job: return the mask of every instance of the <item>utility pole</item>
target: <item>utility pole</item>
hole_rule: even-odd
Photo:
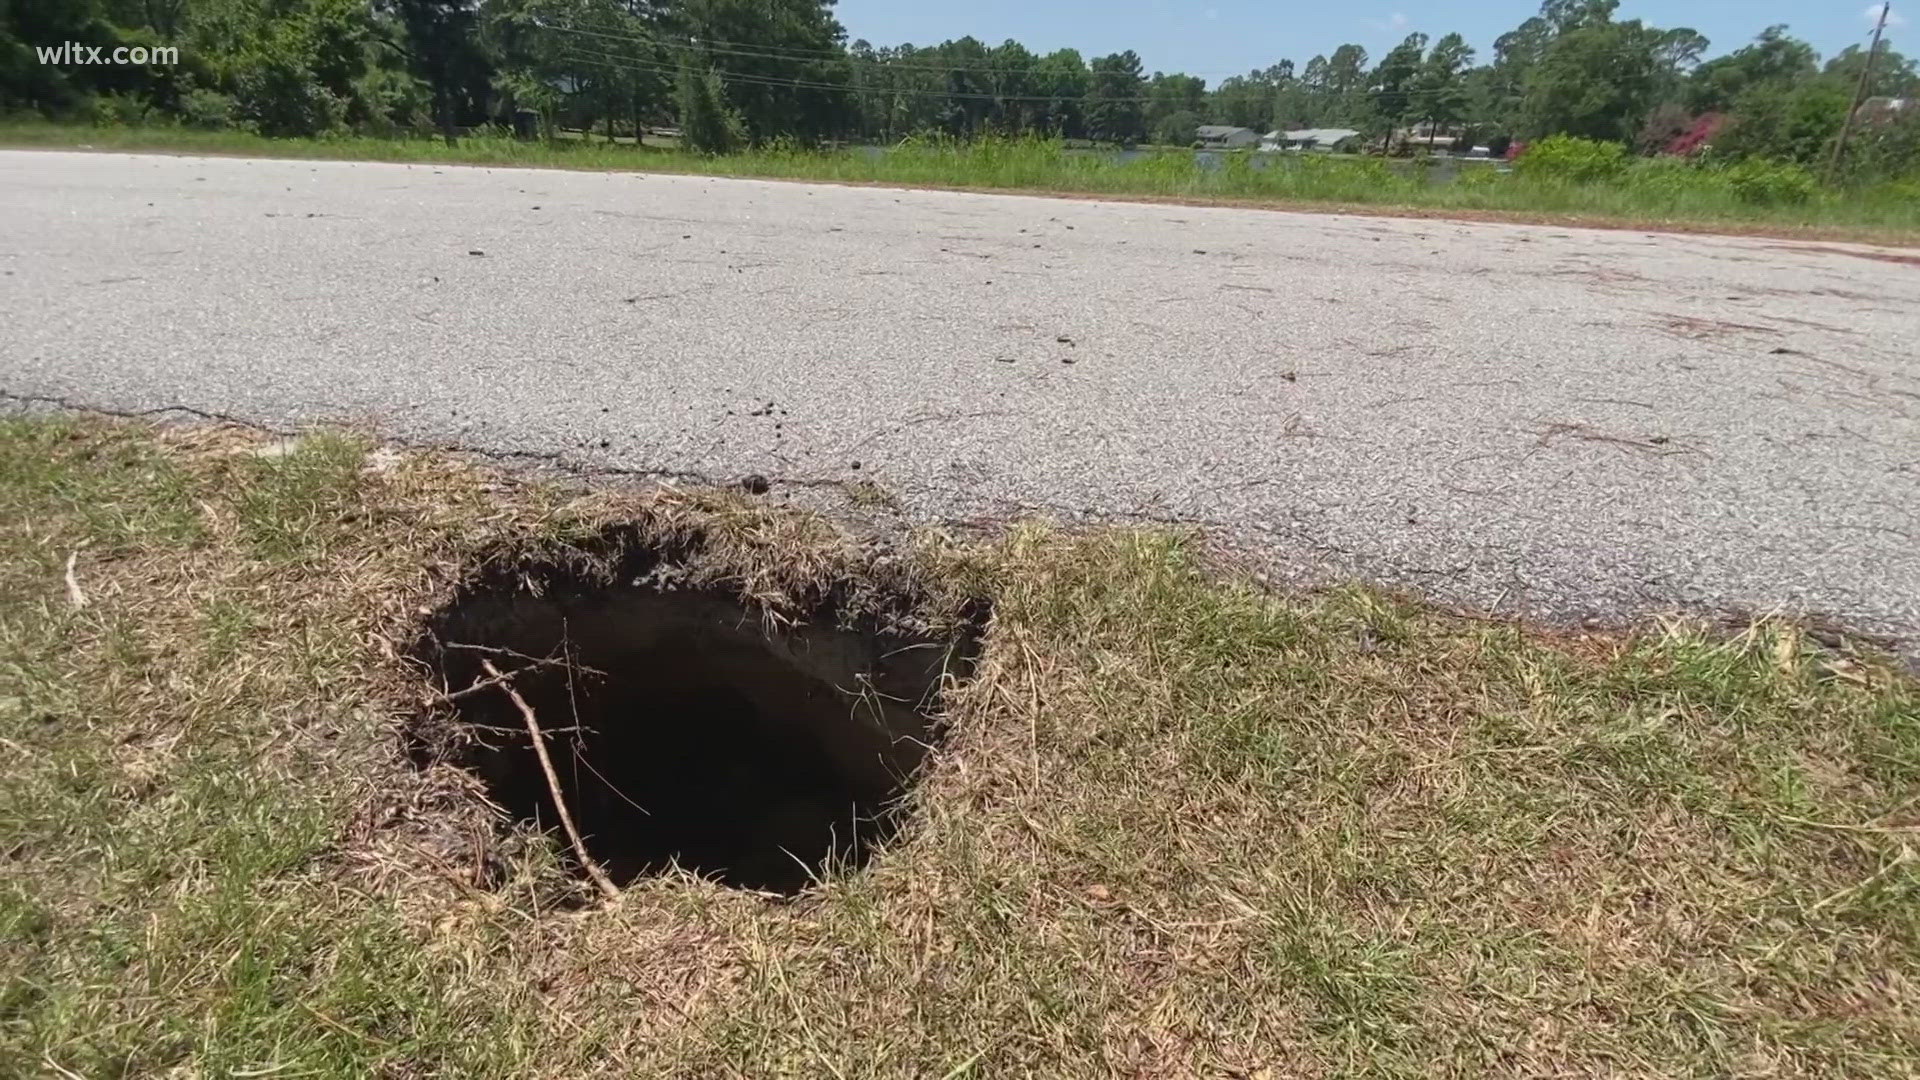
[[[1890,0],[1882,0],[1878,17],[1869,52],[1863,64],[1861,76],[1837,141],[1828,172],[1828,178],[1830,182],[1836,177],[1843,154],[1851,133],[1855,117],[1864,99],[1886,24],[1890,14]]]

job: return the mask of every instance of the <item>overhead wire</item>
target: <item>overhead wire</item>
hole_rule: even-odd
[[[707,65],[724,82],[870,95],[910,96],[953,100],[974,100],[1004,102],[1053,102],[1090,97],[1087,93],[1011,94],[914,86],[878,86],[784,77],[725,70]],[[782,46],[763,46],[756,50],[728,48],[722,39],[674,39],[591,30],[550,22],[535,22],[534,26],[553,31],[621,43],[673,49],[692,54],[712,54],[789,62],[817,62],[854,59],[844,52],[829,54],[822,50],[790,49],[794,53],[818,54],[804,57],[781,55]],[[667,64],[576,46],[566,46],[570,58],[579,62],[610,61],[617,66],[662,72],[698,71],[703,68],[683,63]],[[870,64],[881,72],[904,70],[923,71],[938,75],[1046,74],[1039,69],[979,68],[963,65],[922,65],[881,59]],[[1367,88],[1328,92],[1337,95],[1355,94],[1376,98],[1395,93],[1417,103],[1460,93],[1459,87],[1409,87],[1395,91]],[[1147,104],[1159,100],[1150,95],[1098,98],[1102,102]],[[1090,80],[1098,73],[1086,72]]]
[[[818,50],[789,46],[729,41],[725,39],[652,35],[622,34],[551,22],[534,24],[550,29],[632,43],[661,44],[679,48],[698,48],[708,52],[784,60],[835,60],[858,59],[845,50]],[[914,68],[933,71],[964,70],[975,72],[1024,73],[1034,69],[1003,67],[960,67],[956,65],[918,64],[907,61],[876,58],[868,62],[887,68]],[[1608,56],[1645,56],[1645,50],[1627,47],[1599,51]],[[1221,74],[1217,72],[1176,72],[1170,74],[1200,76]],[[1222,76],[1228,78],[1261,72],[1251,71]],[[1045,54],[1034,54],[1036,60],[1045,59]],[[933,50],[917,50],[916,56]]]

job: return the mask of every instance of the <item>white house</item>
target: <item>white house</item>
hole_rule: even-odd
[[[1340,143],[1360,136],[1360,132],[1354,129],[1325,128],[1270,132],[1262,138],[1262,150],[1299,149],[1315,149],[1332,150]]]
[[[1205,149],[1241,149],[1253,147],[1259,142],[1260,138],[1257,133],[1248,128],[1217,125],[1203,125],[1197,128],[1196,137]]]

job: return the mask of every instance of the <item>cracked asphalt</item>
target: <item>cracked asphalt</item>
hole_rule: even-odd
[[[916,521],[1053,517],[1195,523],[1289,582],[1372,579],[1500,614],[1614,621],[1664,611],[1787,612],[1920,642],[1920,261],[1913,252],[1836,244],[626,174],[44,152],[0,152],[0,394],[21,407],[194,411],[284,428],[328,420],[368,424],[392,439],[549,460],[564,466],[726,482],[761,473],[786,497],[857,483]]]

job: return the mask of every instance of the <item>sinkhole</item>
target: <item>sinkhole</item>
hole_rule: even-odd
[[[762,611],[725,592],[634,586],[573,589],[539,595],[475,586],[429,616],[414,653],[446,691],[441,753],[478,776],[492,801],[517,820],[549,833],[576,874],[588,871],[566,838],[555,802],[555,781],[588,855],[617,885],[676,866],[734,887],[793,894],[828,875],[861,867],[902,825],[902,797],[937,737],[942,688],[972,662],[978,623],[946,636],[846,626],[823,611],[807,624],[769,623]],[[505,687],[519,692],[545,742],[554,779],[540,763],[525,716]]]

